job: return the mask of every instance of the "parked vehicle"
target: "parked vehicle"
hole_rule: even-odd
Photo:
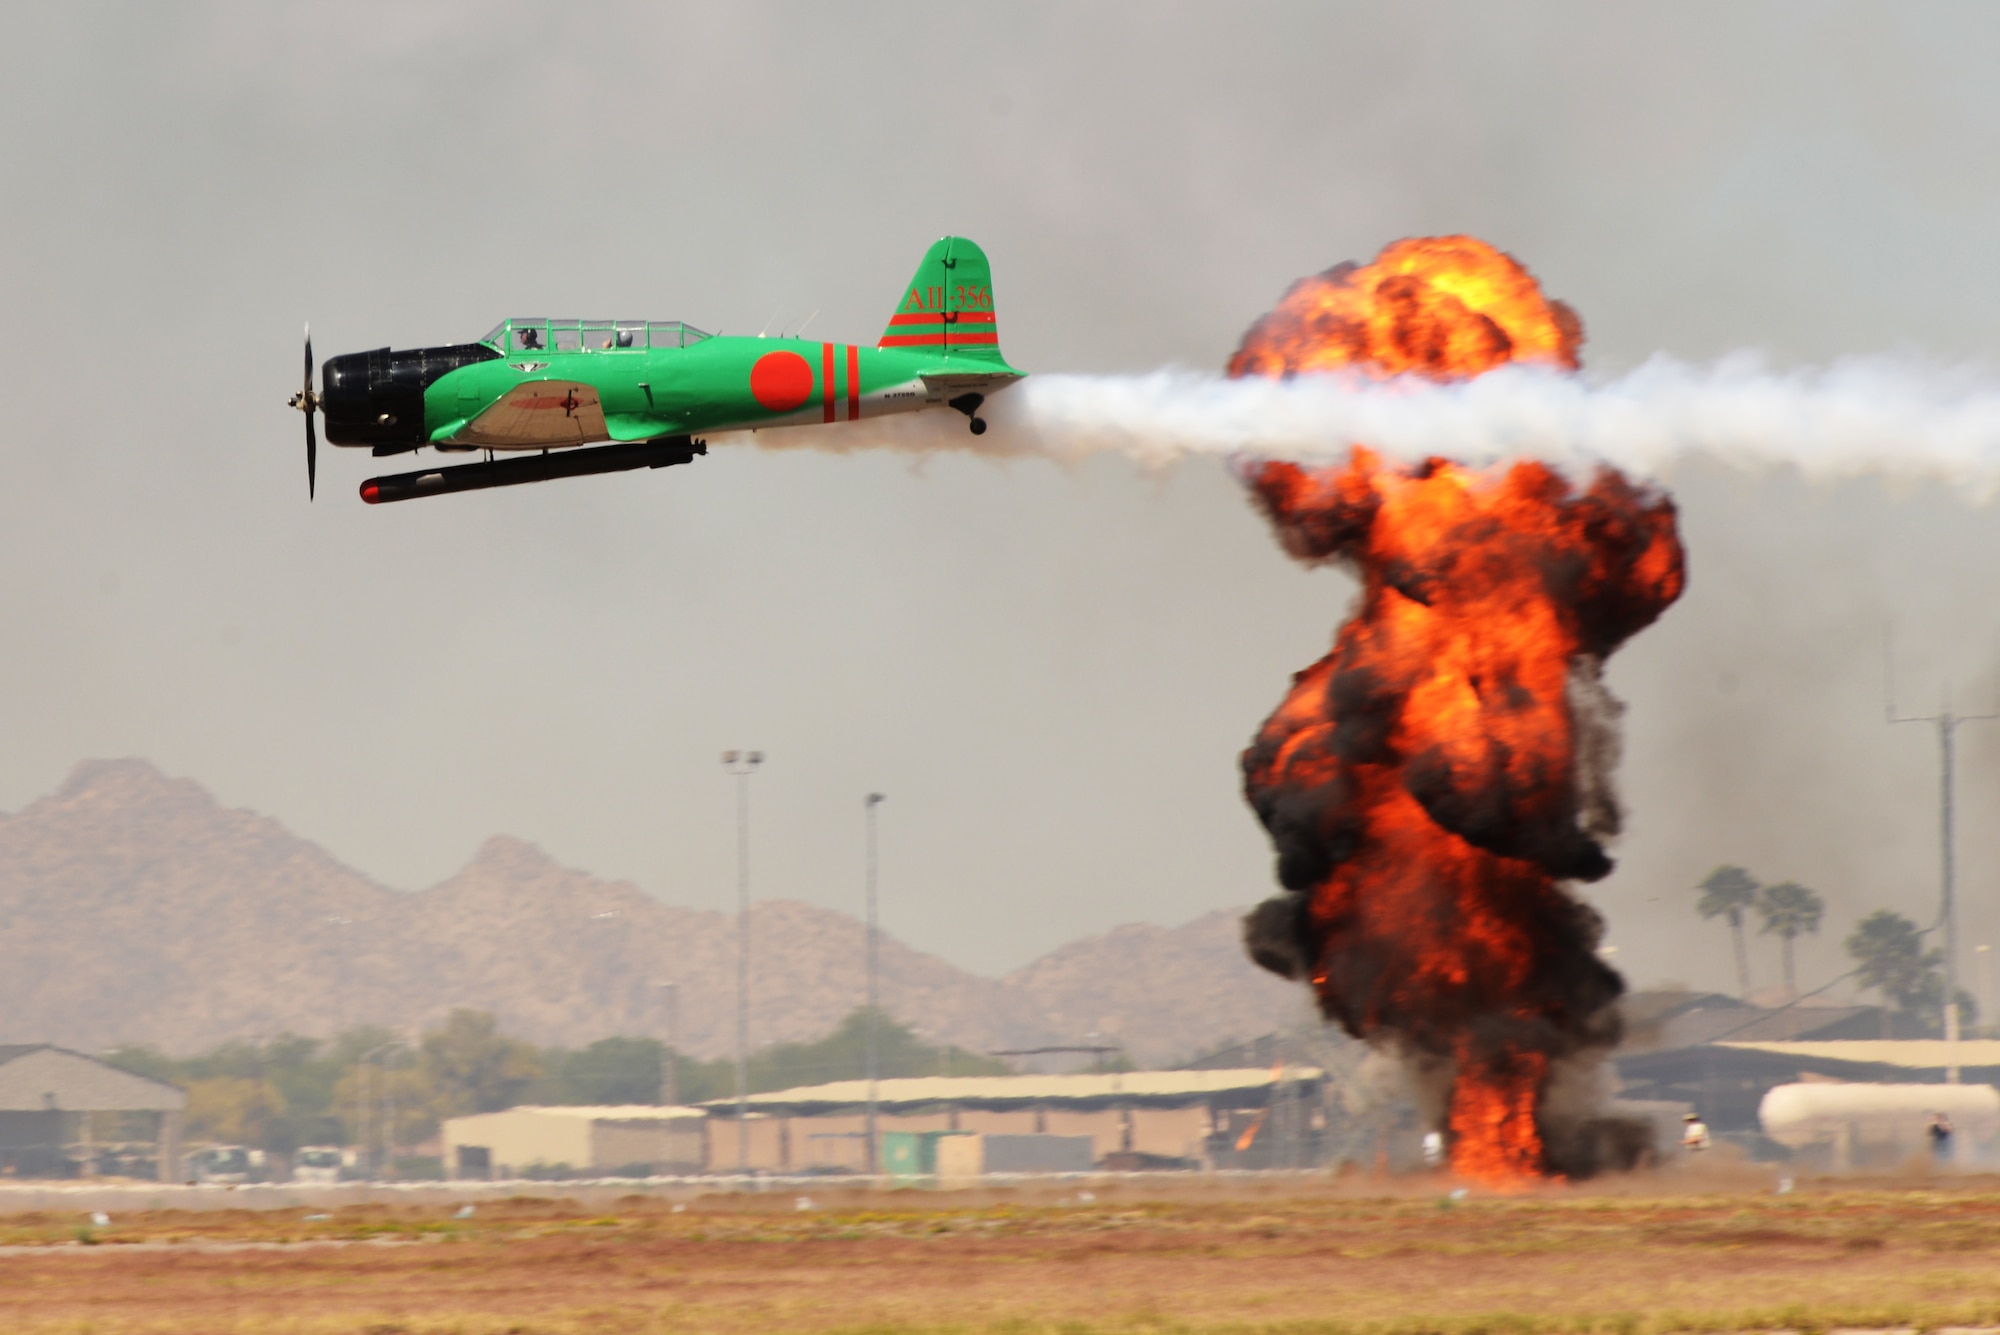
[[[351,1174],[355,1166],[355,1152],[336,1146],[302,1146],[292,1157],[292,1181],[302,1184],[327,1185],[338,1183]]]
[[[187,1160],[189,1176],[197,1183],[235,1185],[262,1180],[267,1164],[265,1151],[239,1146],[211,1146],[195,1151]]]

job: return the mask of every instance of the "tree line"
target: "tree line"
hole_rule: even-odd
[[[1942,1031],[1946,986],[1941,948],[1926,948],[1925,939],[1931,929],[1921,929],[1907,917],[1884,908],[1862,919],[1842,944],[1855,966],[1851,974],[1862,989],[1875,991],[1888,1009],[1916,1018],[1928,1032]],[[1761,922],[1760,932],[1780,937],[1786,995],[1796,998],[1793,942],[1801,935],[1817,934],[1824,918],[1824,902],[1817,892],[1791,881],[1763,885],[1742,866],[1720,865],[1695,887],[1701,893],[1695,909],[1704,920],[1722,920],[1731,930],[1740,995],[1748,996],[1752,989],[1744,931],[1746,919],[1754,913]],[[1956,994],[1962,1023],[1971,1024],[1978,1011],[1973,996],[1962,989]]]
[[[430,1137],[444,1118],[528,1104],[583,1105],[657,1104],[666,1090],[669,1049],[653,1037],[609,1037],[577,1049],[537,1046],[504,1033],[490,1013],[460,1008],[435,1027],[413,1036],[378,1027],[358,1027],[324,1040],[284,1033],[264,1041],[236,1040],[196,1055],[175,1058],[148,1046],[123,1046],[103,1055],[115,1066],[181,1086],[189,1096],[185,1135],[190,1142],[232,1143],[286,1154],[305,1144],[411,1146]],[[758,1092],[864,1077],[867,1014],[860,1008],[819,1041],[769,1045],[748,1055],[747,1089]],[[930,1044],[885,1013],[878,1013],[878,1073],[884,1077],[1003,1074],[1012,1069],[1000,1060],[952,1046]],[[735,1093],[734,1060],[677,1058],[672,1076],[679,1102],[692,1105]]]

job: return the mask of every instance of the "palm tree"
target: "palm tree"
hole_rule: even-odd
[[[1858,962],[1857,979],[1862,987],[1879,991],[1887,1004],[1903,1011],[1917,1011],[1925,996],[1926,982],[1942,962],[1942,951],[1924,951],[1921,933],[1910,919],[1888,910],[1879,910],[1862,919],[1844,943],[1847,953]]]
[[[1824,913],[1823,901],[1817,893],[1795,882],[1784,882],[1764,887],[1759,893],[1755,906],[1763,922],[1761,932],[1778,934],[1781,938],[1784,979],[1787,995],[1796,998],[1793,943],[1798,935],[1817,932]]]
[[[1704,892],[1696,908],[1703,920],[1725,917],[1732,931],[1740,995],[1747,996],[1751,988],[1743,930],[1744,912],[1756,905],[1759,884],[1744,868],[1732,865],[1717,866],[1697,888]]]

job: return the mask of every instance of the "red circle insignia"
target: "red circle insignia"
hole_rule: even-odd
[[[760,357],[750,371],[750,386],[753,397],[760,406],[775,412],[788,412],[802,406],[813,394],[814,377],[809,363],[799,354],[789,351],[774,351]]]

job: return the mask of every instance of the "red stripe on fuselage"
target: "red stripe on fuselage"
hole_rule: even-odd
[[[846,349],[846,364],[848,405],[848,420],[853,421],[859,419],[859,391],[858,387],[859,369],[858,346],[848,345]]]
[[[836,421],[834,372],[835,368],[834,345],[823,344],[822,386],[823,394],[823,423],[831,423]]]

